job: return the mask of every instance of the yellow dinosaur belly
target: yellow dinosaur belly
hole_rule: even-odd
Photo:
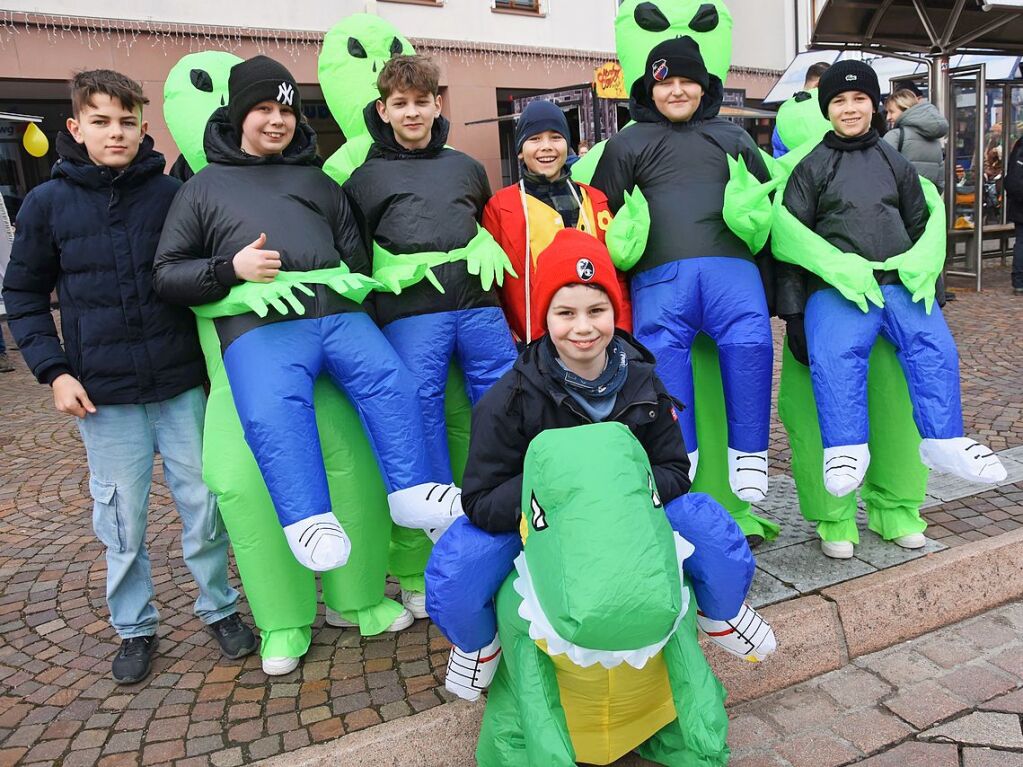
[[[599,765],[610,764],[634,749],[676,718],[676,714],[665,663],[660,652],[640,671],[626,664],[610,669],[597,665],[587,668],[576,666],[564,655],[550,656],[555,667],[560,695],[577,761]],[[541,640],[537,643],[546,653],[546,643]]]

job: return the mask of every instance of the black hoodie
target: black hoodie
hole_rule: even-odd
[[[347,264],[352,271],[368,273],[369,263],[356,222],[340,187],[321,171],[316,156],[315,134],[304,121],[298,124],[293,140],[281,155],[258,157],[241,151],[239,137],[222,107],[215,112],[207,126],[204,143],[209,164],[184,185],[172,204],[158,249],[154,276],[156,291],[169,302],[193,307],[222,299],[238,281],[233,269],[233,256],[264,233],[268,236],[265,248],[281,252],[282,271],[309,271]],[[314,297],[299,296],[307,310],[304,319],[350,311],[362,311],[360,306],[317,284]],[[250,328],[272,322],[296,319],[294,314],[281,315],[271,309],[268,317],[261,319],[254,313],[215,321],[223,348]]]
[[[450,125],[442,115],[435,120],[429,145],[424,149],[410,150],[398,144],[393,131],[377,114],[374,101],[365,108],[365,119],[374,142],[366,162],[354,171],[343,187],[360,221],[367,250],[371,248],[374,240],[394,255],[428,252],[448,252],[464,247],[476,236],[483,209],[492,194],[483,165],[467,155],[445,146]],[[441,265],[433,270],[446,291],[442,295],[426,279],[396,296],[382,292],[375,296],[376,318],[381,326],[408,316],[499,305],[495,290],[483,291],[479,278],[468,274],[465,262]]]
[[[753,260],[748,248],[726,225],[722,216],[725,188],[730,176],[726,155],[744,158],[747,166],[758,179],[766,181],[769,175],[758,149],[749,135],[739,126],[718,116],[724,92],[721,80],[711,74],[709,86],[692,120],[674,124],[657,111],[640,78],[632,86],[630,109],[634,122],[609,140],[592,179],[592,185],[606,194],[612,211],[617,213],[624,203],[624,193],[639,187],[649,204],[651,224],[647,247],[633,274],[673,261],[697,257],[730,257]]]
[[[95,405],[152,403],[167,400],[204,382],[205,370],[191,313],[158,300],[153,289],[153,260],[166,215],[180,183],[162,173],[166,162],[147,135],[131,165],[119,172],[94,164],[83,147],[62,131],[55,142],[60,159],[53,168],[51,180],[32,189],[21,208],[3,292],[11,330],[26,362],[40,382],[49,383],[65,372],[77,377]],[[61,303],[61,345],[51,311],[50,296],[55,287]]]
[[[577,402],[546,368],[541,345],[551,343],[546,335],[527,346],[514,365],[484,396],[474,409],[469,453],[462,483],[464,510],[475,526],[493,533],[517,531],[520,517],[523,465],[526,451],[533,438],[546,429],[574,427],[592,422]],[[654,372],[654,357],[640,343],[619,329],[616,333],[628,357],[628,376],[606,421],[616,421],[627,425],[647,452],[662,501],[666,503],[688,492],[690,463],[677,418],[677,405]]]

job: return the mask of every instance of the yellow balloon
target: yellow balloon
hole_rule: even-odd
[[[45,134],[39,129],[35,123],[29,123],[23,138],[23,145],[26,151],[31,155],[35,157],[41,157],[45,156],[49,148],[49,143]]]

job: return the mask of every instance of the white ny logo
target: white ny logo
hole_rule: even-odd
[[[291,106],[293,103],[294,90],[293,86],[283,81],[279,86],[277,97],[279,103]]]

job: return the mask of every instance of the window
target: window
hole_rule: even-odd
[[[515,11],[533,14],[541,14],[540,0],[493,0],[493,9],[503,11]]]

